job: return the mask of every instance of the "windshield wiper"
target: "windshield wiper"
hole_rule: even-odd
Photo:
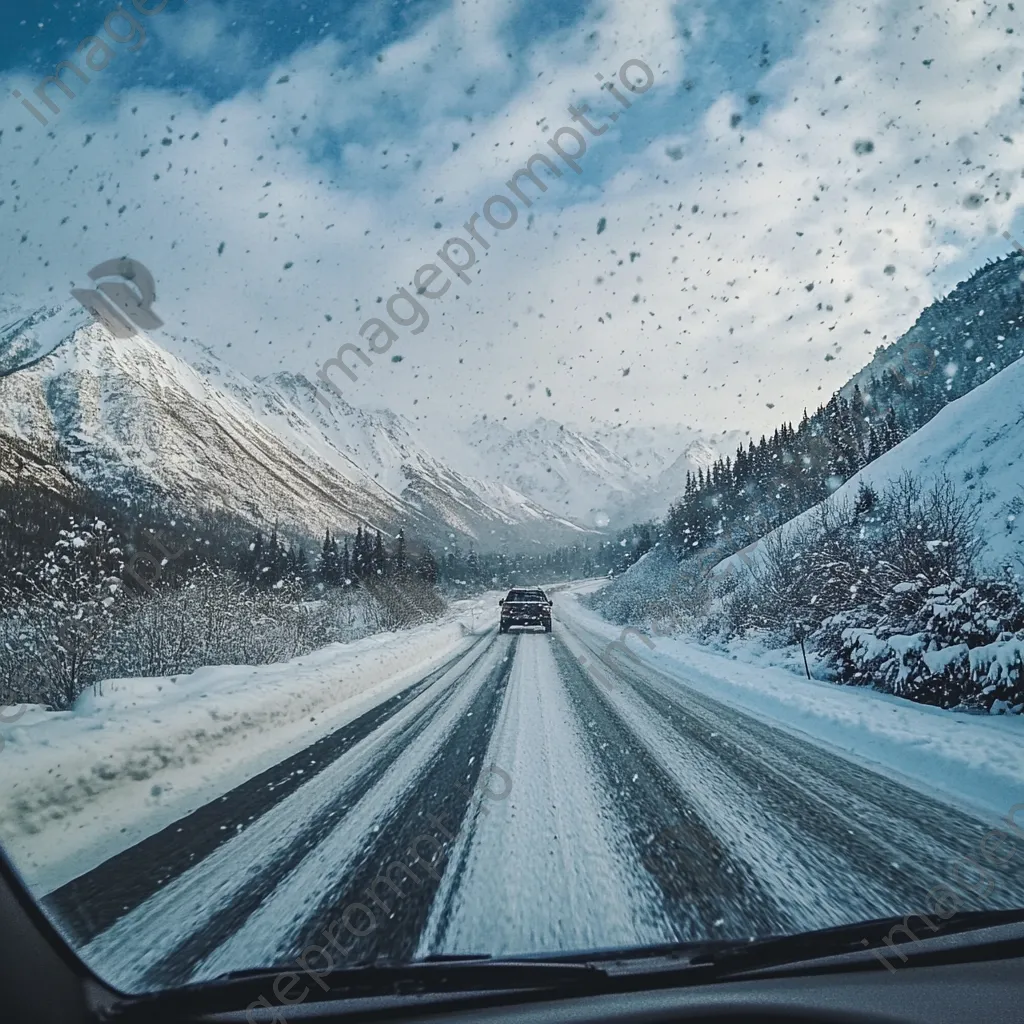
[[[1024,909],[962,912],[943,922],[933,934],[916,915],[876,919],[816,931],[735,942],[720,939],[625,950],[596,950],[543,957],[500,958],[484,954],[451,955],[439,954],[412,962],[377,958],[308,976],[291,965],[227,973],[214,979],[134,999],[121,1006],[122,1019],[143,1021],[155,1000],[164,1009],[199,1010],[205,1013],[227,1012],[270,994],[275,978],[289,974],[303,978],[310,1001],[336,998],[357,999],[432,995],[453,996],[502,991],[543,997],[547,994],[595,994],[689,984],[712,984],[754,971],[831,958],[830,969],[837,968],[834,958],[856,954],[855,966],[865,966],[864,954],[883,946],[912,947],[931,939],[1024,921]],[[976,946],[983,949],[998,943],[1019,947],[1020,933],[1008,938],[990,937]],[[898,966],[907,952],[902,947],[898,953],[888,952]],[[963,956],[964,947],[950,947],[945,954]],[[272,997],[266,1005],[278,1004]]]
[[[378,958],[307,976],[295,964],[225,973],[216,978],[133,999],[120,1007],[122,1019],[144,1021],[153,1004],[184,1012],[228,1012],[262,997],[271,1006],[279,1004],[272,991],[275,980],[282,976],[298,976],[308,991],[306,1001],[341,998],[346,999],[401,997],[434,994],[469,994],[477,992],[512,991],[525,993],[606,991],[610,976],[603,968],[591,964],[544,959],[502,959],[483,954],[436,955],[412,962]]]
[[[897,966],[904,962],[907,951],[896,947],[909,946],[945,936],[1024,921],[1024,908],[1019,909],[960,912],[945,920],[938,918],[927,919],[915,913],[866,921],[798,934],[764,938],[733,944],[693,958],[689,961],[692,967],[707,965],[717,968],[718,975],[796,963],[886,948],[885,956]],[[933,930],[927,920],[938,927]]]
[[[608,976],[606,971],[596,965],[555,960],[507,959],[479,955],[435,955],[412,962],[379,958],[338,968],[315,976],[334,994],[368,994],[379,995],[482,990],[496,988],[541,988],[592,984]],[[259,981],[274,977],[289,967],[232,972],[216,979],[215,984]]]

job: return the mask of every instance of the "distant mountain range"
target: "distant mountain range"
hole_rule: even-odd
[[[541,417],[529,425],[515,430],[481,418],[459,433],[472,457],[461,463],[478,476],[494,476],[552,510],[597,529],[661,517],[685,481],[685,472],[709,465],[719,453],[694,430],[689,437],[675,439],[677,454],[668,454],[652,436],[641,457],[632,457],[633,440],[610,428],[604,428],[602,437]]]
[[[639,467],[595,438],[545,419],[515,431],[487,420],[437,437],[430,451],[414,425],[392,412],[360,410],[337,400],[330,409],[316,400],[306,379],[288,374],[253,380],[236,371],[200,343],[173,336],[166,348],[144,332],[119,340],[75,304],[27,310],[0,309],[0,474],[17,465],[57,488],[72,478],[129,503],[143,496],[189,512],[220,509],[266,527],[276,521],[317,536],[326,528],[352,533],[360,525],[393,534],[400,528],[435,542],[455,534],[488,549],[507,543],[523,548],[597,538],[606,528],[663,513],[676,488],[681,465],[696,469],[716,454],[696,433],[676,456],[661,454]]]
[[[16,471],[56,490],[76,479],[128,502],[145,496],[190,511],[225,510],[261,526],[278,522],[318,536],[326,527],[350,533],[360,525],[392,534],[400,528],[438,542],[457,534],[488,550],[509,543],[521,548],[593,539],[631,523],[660,517],[683,492],[687,474],[704,469],[748,439],[740,430],[708,437],[692,427],[591,424],[586,429],[541,418],[517,429],[483,416],[466,427],[431,425],[430,432],[391,412],[359,409],[337,400],[330,409],[317,400],[306,378],[285,373],[254,380],[232,368],[206,344],[166,332],[118,339],[71,301],[43,306],[12,303],[0,307],[0,480]],[[1017,359],[1024,348],[1024,257],[1014,254],[981,268],[944,298],[926,308],[910,330],[877,353],[839,392],[850,402],[859,393],[872,420],[892,404],[907,430],[914,430],[954,399],[966,394]]]

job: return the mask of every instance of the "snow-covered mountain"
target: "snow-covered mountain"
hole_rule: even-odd
[[[55,307],[15,318],[32,326],[32,338],[12,335],[4,354],[9,370],[17,357],[30,364],[0,379],[0,431],[33,451],[48,452],[65,447],[72,474],[108,492],[169,498],[188,509],[226,510],[253,522],[281,521],[317,533],[328,527],[352,532],[360,524],[392,533],[400,527],[430,538],[457,532],[487,546],[511,540],[547,543],[581,538],[586,531],[509,487],[467,477],[431,455],[418,444],[408,423],[389,413],[363,412],[339,402],[330,411],[315,400],[308,382],[289,375],[254,381],[233,370],[195,342],[175,337],[173,354],[142,333],[120,340],[81,310]],[[52,340],[61,329],[67,330],[62,341]]]
[[[878,347],[871,361],[845,384],[839,393],[850,399],[856,386],[866,396],[873,391],[872,381],[890,374],[914,386],[906,395],[886,396],[899,407],[955,400],[963,396],[1024,355],[1024,312],[1021,308],[1024,276],[1024,255],[1016,252],[980,268],[947,295],[926,306],[910,329],[890,344]]]
[[[463,465],[477,475],[486,475],[501,480],[545,506],[570,518],[603,528],[643,479],[626,462],[595,440],[554,421],[539,418],[530,425],[514,430],[494,421],[480,418],[460,432]]]
[[[677,470],[681,459],[692,468],[706,468],[720,455],[732,455],[738,444],[746,442],[747,436],[742,430],[732,430],[713,435],[681,423],[665,423],[654,426],[623,424],[618,425],[596,424],[587,429],[587,433],[625,461],[648,481],[656,481],[665,473],[669,473],[668,482]],[[681,482],[685,485],[685,470]]]
[[[48,457],[33,449],[31,445],[16,437],[0,433],[0,484],[10,484],[16,481],[32,483],[37,488],[65,495],[69,494],[74,488],[74,480],[56,464],[51,452]],[[0,508],[0,516],[4,515],[4,510]]]
[[[496,518],[506,526],[527,527],[531,538],[539,543],[554,536],[576,541],[584,532],[566,518],[502,481],[462,471],[449,456],[453,445],[445,444],[445,458],[438,457],[426,449],[416,429],[404,418],[386,410],[360,410],[336,398],[329,409],[314,397],[313,389],[305,378],[289,374],[280,374],[259,383],[261,388],[283,397],[336,448],[345,452],[378,484],[416,508],[439,515],[444,523],[483,541],[498,537],[503,528],[489,521]],[[278,434],[294,428],[275,420],[273,427]],[[468,528],[478,519],[482,526],[473,532]]]
[[[74,304],[54,304],[37,308],[27,307],[20,303],[8,303],[0,306],[0,378],[29,365],[53,351],[79,326],[88,318],[81,307]]]
[[[460,463],[477,476],[499,478],[544,506],[580,522],[601,528],[619,526],[664,515],[669,503],[682,493],[687,472],[709,465],[719,453],[702,435],[685,427],[669,431],[659,440],[656,432],[633,427],[620,431],[604,426],[590,432],[542,418],[517,430],[481,417],[459,433],[464,445]]]
[[[69,452],[72,472],[91,484],[129,496],[170,496],[187,507],[226,510],[255,523],[279,519],[318,533],[327,526],[349,531],[361,524],[391,532],[401,526],[428,537],[457,532],[486,547],[512,540],[541,544],[579,540],[587,534],[662,515],[681,492],[687,472],[708,464],[732,438],[710,441],[691,428],[677,427],[661,432],[598,426],[595,434],[542,418],[515,430],[483,417],[464,429],[449,428],[430,436],[393,412],[358,409],[338,399],[323,405],[305,377],[283,372],[262,380],[240,374],[200,341],[160,331],[159,341],[143,333],[118,339],[74,302],[31,310],[10,305],[0,311],[0,431],[20,440],[30,451],[51,452],[61,445]]]
[[[663,518],[670,505],[684,493],[687,474],[702,469],[707,470],[718,457],[733,455],[737,446],[747,442],[748,434],[740,430],[729,430],[713,435],[683,424],[662,424],[655,426],[634,425],[598,426],[591,431],[593,436],[631,466],[644,479],[623,508],[623,514],[633,521]]]

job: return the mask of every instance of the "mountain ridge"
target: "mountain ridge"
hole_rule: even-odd
[[[32,362],[0,379],[0,432],[41,453],[67,449],[71,475],[89,485],[130,500],[133,489],[141,486],[195,508],[225,509],[261,526],[281,518],[314,535],[328,527],[353,531],[359,526],[391,533],[403,528],[436,540],[453,531],[486,546],[519,539],[524,523],[543,540],[563,540],[586,533],[577,525],[552,514],[513,490],[464,478],[419,448],[396,416],[378,416],[348,407],[330,414],[336,421],[317,424],[309,413],[315,402],[294,380],[254,381],[228,367],[199,345],[190,361],[167,350],[143,333],[116,340],[99,322],[79,326],[42,356],[24,347]],[[375,452],[389,479],[381,482],[347,451]],[[179,354],[190,342],[174,340]]]

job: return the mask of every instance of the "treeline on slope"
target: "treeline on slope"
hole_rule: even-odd
[[[681,555],[708,547],[724,534],[735,551],[822,501],[855,473],[921,427],[951,401],[963,396],[1024,354],[1024,284],[1024,256],[1015,254],[982,268],[947,296],[930,305],[906,334],[887,349],[880,347],[871,366],[811,415],[805,414],[798,426],[783,422],[769,438],[765,436],[697,473],[688,475],[683,495],[670,507],[665,522],[665,539]],[[907,356],[893,365],[898,351]]]
[[[752,637],[768,649],[796,645],[819,656],[816,674],[840,683],[862,685],[939,707],[1002,713],[1024,713],[1024,564],[1006,565],[995,573],[980,564],[976,505],[945,478],[926,488],[909,472],[877,492],[864,484],[854,499],[831,497],[809,514],[766,535],[751,555],[736,558],[719,569],[725,547],[712,547],[679,559],[667,544],[659,543],[649,560],[616,584],[592,596],[588,602],[614,621],[645,626],[662,636],[682,629],[707,642]]]
[[[603,575],[610,571],[622,572],[652,546],[653,524],[643,524],[624,531],[615,539],[561,546],[552,550],[524,553],[505,550],[482,552],[453,535],[436,553],[424,541],[408,545],[401,529],[392,544],[387,544],[379,530],[374,534],[359,527],[354,537],[340,537],[327,530],[315,561],[307,560],[304,547],[288,549],[273,533],[267,540],[258,532],[243,560],[246,577],[265,586],[275,586],[280,580],[297,578],[302,585],[316,584],[328,587],[344,587],[369,581],[413,577],[451,597],[465,596],[487,590]]]
[[[520,586],[541,585],[555,581],[579,579],[622,573],[653,546],[656,526],[646,522],[621,531],[612,539],[595,539],[550,550],[524,553],[504,550],[485,552],[461,545],[454,537],[439,553],[436,561],[439,583],[446,592],[462,594],[495,588],[500,590]]]
[[[982,268],[948,296],[930,305],[900,340],[876,352],[874,362],[795,428],[789,423],[688,478],[682,496],[671,507],[658,533],[655,556],[640,573],[590,600],[618,622],[657,623],[667,631],[684,624],[701,635],[737,636],[757,630],[769,644],[809,643],[823,656],[825,669],[838,681],[866,685],[941,706],[1017,712],[1024,710],[1024,617],[1019,564],[993,576],[979,566],[972,508],[945,479],[926,492],[911,475],[878,495],[864,487],[852,504],[829,498],[843,482],[933,418],[946,404],[966,394],[1024,355],[1024,256],[1015,254]],[[711,573],[720,560],[764,536],[754,562],[724,580]],[[782,527],[817,505],[809,521]]]

